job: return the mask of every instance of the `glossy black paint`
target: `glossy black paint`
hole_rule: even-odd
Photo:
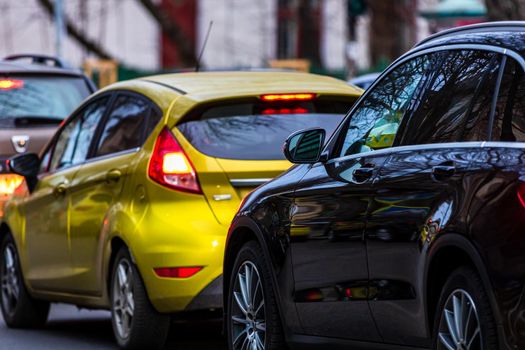
[[[525,343],[525,142],[493,142],[484,138],[476,142],[454,142],[404,146],[399,144],[400,135],[418,131],[406,130],[402,124],[393,147],[339,158],[333,156],[342,126],[327,144],[328,161],[299,165],[250,194],[241,207],[231,227],[226,250],[224,272],[227,277],[238,246],[246,239],[258,239],[272,265],[282,319],[288,341],[292,345],[309,343],[324,348],[327,344],[364,348],[429,347],[436,303],[446,273],[463,264],[468,264],[477,270],[483,281],[493,309],[501,349],[524,349]],[[514,50],[520,54],[525,53],[525,25],[521,31],[460,34],[449,37],[438,37],[414,49],[412,53],[440,45],[487,44]],[[225,293],[229,285],[225,277]]]

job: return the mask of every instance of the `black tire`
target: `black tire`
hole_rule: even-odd
[[[264,350],[278,350],[287,349],[284,337],[284,334],[278,307],[275,295],[275,287],[270,273],[269,264],[265,259],[262,249],[257,242],[251,241],[244,245],[239,252],[235,261],[230,280],[228,291],[226,321],[228,344],[228,349],[233,350],[240,349],[237,342],[234,347],[234,341],[241,332],[239,332],[239,327],[249,327],[232,320],[232,316],[241,312],[241,315],[246,315],[245,322],[249,323],[247,315],[243,313],[239,306],[239,302],[235,300],[234,292],[238,283],[238,277],[240,270],[248,264],[252,264],[256,268],[254,271],[260,279],[262,288],[262,295],[264,295],[264,319],[265,323],[264,342]],[[253,312],[254,307],[250,313],[253,321],[257,318],[257,311]],[[259,292],[254,286],[253,298],[255,301]],[[257,329],[255,325],[250,329]],[[250,332],[246,330],[246,335]]]
[[[497,328],[488,296],[480,277],[474,270],[469,267],[461,267],[451,273],[443,287],[436,311],[436,316],[434,321],[433,342],[432,350],[440,350],[445,348],[443,342],[448,341],[455,344],[454,338],[459,340],[464,339],[462,349],[466,349],[466,344],[472,341],[471,350],[498,350]],[[462,331],[462,335],[452,333],[445,317],[444,309],[446,308],[450,311],[455,311],[453,307],[455,298],[456,305],[463,305],[463,309],[459,306],[457,310],[467,310],[462,314],[466,316],[460,318],[462,326],[459,327]],[[453,316],[450,316],[451,323],[456,324]],[[466,322],[469,316],[467,316],[470,312],[470,321]],[[478,328],[479,326],[479,335],[475,335]],[[452,329],[457,329],[458,327],[452,327]],[[477,318],[473,317],[477,314]]]
[[[48,316],[50,307],[50,303],[45,301],[37,300],[31,297],[26,288],[22,273],[18,254],[14,240],[10,235],[5,235],[0,241],[0,302],[2,314],[6,325],[11,328],[37,328],[41,327],[46,323]],[[8,270],[6,258],[9,250],[10,254],[9,263],[11,265]],[[13,282],[8,285],[8,279]],[[10,270],[11,274],[7,272]]]
[[[119,346],[124,349],[160,349],[164,346],[169,332],[170,322],[170,316],[158,313],[152,306],[137,268],[134,264],[127,249],[123,248],[117,253],[112,272],[110,293],[112,320],[112,324],[115,338]],[[122,332],[122,319],[123,309],[129,306],[127,298],[125,302],[118,302],[123,298],[118,298],[115,290],[118,286],[118,276],[119,266],[127,267],[131,277],[128,290],[132,291],[131,298],[134,304],[131,320],[125,323],[130,326],[126,328],[127,332]]]

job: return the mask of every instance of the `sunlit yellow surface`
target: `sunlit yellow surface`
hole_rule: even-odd
[[[140,150],[92,161],[51,174],[42,176],[30,198],[14,198],[6,205],[6,221],[14,235],[20,253],[23,272],[26,283],[33,294],[50,300],[68,302],[90,307],[109,308],[108,285],[113,247],[122,242],[128,247],[139,270],[152,303],[159,312],[173,312],[185,310],[194,298],[208,285],[222,274],[223,253],[228,227],[242,199],[252,188],[235,188],[230,184],[230,179],[268,179],[276,176],[291,166],[286,160],[270,161],[247,161],[212,158],[201,153],[188,142],[177,128],[176,123],[191,110],[201,105],[269,94],[290,93],[311,93],[317,96],[336,95],[354,100],[361,94],[362,90],[351,87],[344,82],[330,78],[301,73],[235,72],[216,73],[192,73],[157,76],[113,84],[100,92],[116,89],[131,90],[145,95],[159,106],[164,117]],[[203,194],[186,193],[164,187],[148,178],[148,166],[156,137],[164,127],[169,127],[192,164],[182,161],[179,156],[167,154],[165,171],[174,173],[185,172],[190,165],[195,168]],[[204,266],[204,268],[189,279],[159,278],[153,268]],[[60,183],[68,183],[66,195],[57,195],[54,191]],[[105,176],[110,171],[121,174],[119,181],[111,181]],[[230,198],[217,201],[213,198]]]

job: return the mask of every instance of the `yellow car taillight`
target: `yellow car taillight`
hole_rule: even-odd
[[[21,186],[24,180],[24,177],[14,174],[0,174],[0,196],[12,195],[19,186]]]

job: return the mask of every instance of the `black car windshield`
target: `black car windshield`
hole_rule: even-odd
[[[285,159],[282,150],[282,146],[287,137],[292,133],[305,128],[320,127],[325,129],[329,137],[355,101],[351,98],[349,102],[331,101],[324,101],[323,103],[303,102],[299,104],[283,104],[271,106],[266,105],[262,106],[251,103],[213,107],[200,114],[194,120],[184,121],[177,126],[186,138],[197,150],[206,155],[219,158],[245,160],[278,160]]]
[[[0,121],[8,119],[25,118],[41,118],[62,120],[70,114],[90,93],[87,83],[83,78],[79,77],[57,76],[28,76],[16,75],[18,76],[0,77]]]

